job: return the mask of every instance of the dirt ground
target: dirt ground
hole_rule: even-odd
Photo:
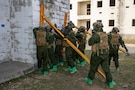
[[[84,82],[83,79],[83,78],[87,77],[89,69],[89,64],[84,65],[86,66],[81,67],[77,66],[78,71],[74,74],[70,74],[70,72],[68,72],[64,71],[65,66],[61,67],[61,66],[58,67],[58,71],[56,72],[49,72],[49,74],[48,75],[44,77],[42,74],[35,71],[24,76],[7,82],[0,84],[0,90],[135,90],[135,55],[127,56],[124,55],[126,54],[120,54],[120,60],[119,58],[120,66],[120,70],[119,72],[115,70],[114,64],[112,60],[112,62],[111,67],[110,67],[113,78],[113,79],[116,83],[116,86],[112,88],[109,88],[105,82],[105,80],[101,75],[97,73],[94,80],[92,85],[90,85]],[[86,55],[89,56],[89,52],[86,52]]]

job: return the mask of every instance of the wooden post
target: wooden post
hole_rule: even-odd
[[[44,12],[44,4],[42,2],[40,5],[40,26],[44,26],[44,18],[43,20]]]
[[[68,15],[69,14],[65,13],[64,18],[64,28],[67,24],[67,19]]]

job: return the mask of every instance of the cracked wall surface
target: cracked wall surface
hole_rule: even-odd
[[[11,52],[11,43],[10,28],[10,8],[9,3],[10,5],[9,0],[0,0],[0,12],[1,10],[0,15],[0,63],[6,61],[10,60]]]
[[[40,4],[40,0],[0,0],[0,11],[2,11],[2,13],[0,15],[0,31],[1,29],[0,36],[0,42],[1,40],[0,47],[0,63],[2,62],[9,61],[9,60],[22,62],[35,64],[37,60],[36,59],[36,50],[35,41],[32,28],[40,26],[39,25],[39,20]],[[65,12],[69,13],[69,0],[63,0],[65,1],[59,0],[42,0],[45,5],[45,14],[50,21],[57,24],[59,28],[61,28],[63,24],[64,16]],[[45,21],[45,25],[47,24]]]

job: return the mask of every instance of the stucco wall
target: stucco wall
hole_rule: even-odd
[[[10,28],[10,8],[9,4],[10,4],[9,0],[0,0],[0,12],[1,10],[0,15],[0,63],[4,61],[10,60],[10,58],[9,58],[11,54],[10,49],[11,51],[11,43]]]
[[[45,6],[45,15],[53,24],[56,23],[60,29],[64,23],[64,14],[67,13],[68,13],[68,22],[70,17],[69,16],[70,9],[69,11],[70,5],[70,0],[44,0]],[[45,24],[46,26],[46,23]]]
[[[39,26],[39,20],[40,4],[40,0],[0,0],[0,12],[1,10],[0,19],[0,31],[1,29],[0,36],[0,63],[3,62],[11,60],[14,61],[18,61],[22,62],[35,64],[37,62],[36,55],[36,51],[35,40],[32,29]],[[51,22],[55,23],[61,28],[64,21],[64,16],[65,12],[69,13],[69,0],[41,0],[45,5],[45,15],[49,18]],[[45,25],[47,24],[45,21]]]
[[[10,17],[11,31],[11,56],[13,57],[11,57],[13,61],[18,61],[22,62],[33,63],[33,41],[32,24],[32,1],[30,0],[12,0],[11,3]]]

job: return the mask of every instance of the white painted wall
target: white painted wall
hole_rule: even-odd
[[[12,0],[11,3],[11,14],[10,18],[11,17],[10,21],[11,25],[11,39],[12,37],[11,42],[11,55],[12,57],[10,58],[14,61],[18,61],[28,63],[34,63],[34,55],[33,50],[34,52],[33,45],[33,36],[32,27],[33,29],[32,24],[33,23],[32,16],[33,18],[32,13],[32,1],[30,0],[23,0],[25,1],[19,0]]]
[[[32,29],[39,26],[39,18],[40,4],[39,0],[0,0],[0,12],[1,10],[0,17],[0,31],[1,29],[0,36],[0,64],[1,62],[10,61],[8,60],[23,62],[27,63],[36,64],[37,60],[36,55],[36,49],[35,40]],[[51,22],[55,23],[61,28],[62,28],[62,24],[64,24],[64,16],[65,12],[69,13],[69,0],[63,0],[65,1],[59,0],[44,0],[45,6],[45,15],[49,18]],[[47,24],[45,21],[45,25]]]
[[[70,20],[72,20],[75,25],[78,26],[82,25],[86,25],[86,22],[82,24],[79,24],[83,22],[85,21],[83,21],[78,23],[78,20],[83,20],[90,19],[90,15],[87,15],[87,11],[86,8],[87,10],[87,5],[89,2],[88,1],[90,0],[70,0],[70,4],[72,4],[72,10],[70,10]],[[85,2],[84,3],[84,1],[85,1]],[[86,1],[87,1],[87,2],[86,3]],[[80,6],[80,4],[81,4],[81,5]]]
[[[11,51],[11,43],[10,28],[10,2],[9,1],[11,0],[0,0],[0,63],[4,61],[7,61],[11,59],[9,58],[11,54],[10,49]]]
[[[132,35],[133,39],[134,38],[133,36],[135,33],[135,26],[132,26],[132,19],[135,19],[135,5],[133,4],[133,0],[116,0],[116,2],[115,6],[110,7],[109,5],[110,1],[111,0],[105,0],[107,1],[101,0],[103,3],[102,2],[102,6],[101,8],[97,8],[97,1],[101,1],[99,0],[89,0],[91,3],[91,16],[90,14],[91,27],[92,29],[92,25],[95,21],[99,20],[103,20],[102,21],[104,25],[104,29],[106,32],[110,32],[112,30],[113,26],[109,26],[109,21],[110,19],[114,19],[115,21],[115,27],[118,27],[120,30],[120,34],[127,35],[127,36]],[[70,10],[70,20],[72,20],[75,24],[76,26],[77,24],[77,19],[79,18],[81,19],[82,17],[81,16],[77,16],[78,12],[77,13],[78,9],[78,1],[79,2],[83,3],[82,2],[86,0],[70,0],[70,4],[72,4],[72,10]],[[83,5],[80,7],[79,8],[82,8],[83,11],[84,9]]]
[[[111,0],[104,1],[102,0],[103,2],[102,6],[103,5],[101,8],[97,8],[97,1],[100,1],[98,0],[91,0],[91,25],[92,27],[92,23],[96,21],[97,20],[102,20],[102,21],[104,25],[104,29],[107,33],[108,32],[114,27],[107,25],[109,24],[108,20],[109,22],[109,19],[114,19],[115,21],[115,26],[118,27],[119,27],[121,35],[122,34],[135,34],[135,27],[132,26],[132,19],[135,19],[135,12],[134,8],[135,10],[135,5],[133,4],[133,0],[116,0],[116,5],[114,7],[110,7],[109,5],[109,1]],[[128,6],[129,6],[129,8],[125,8]]]
[[[121,0],[122,4],[121,2],[121,9],[120,9],[121,11],[120,16],[121,14],[121,20],[120,18],[121,22],[121,28],[123,33],[126,34],[135,34],[135,25],[133,28],[132,23],[132,19],[135,19],[135,4],[133,4],[133,0]]]
[[[76,26],[77,24],[77,15],[78,11],[77,7],[78,9],[77,0],[70,0],[70,4],[72,4],[72,10],[70,10],[70,13],[69,17],[70,15],[70,20],[72,20],[72,21]]]
[[[64,25],[64,18],[65,12],[66,14],[67,12],[69,16],[70,11],[70,0],[44,0],[45,6],[45,15],[53,24],[56,23],[59,29],[60,27],[61,29],[62,25]],[[68,16],[68,20],[67,20],[68,22],[70,17]],[[45,24],[46,26],[46,23]]]

